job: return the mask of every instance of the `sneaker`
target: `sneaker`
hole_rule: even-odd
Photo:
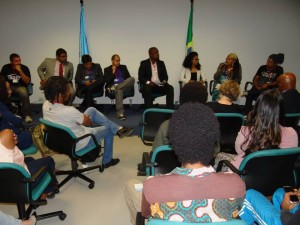
[[[126,136],[130,136],[133,132],[134,130],[132,128],[128,128],[124,127],[123,128],[118,130],[117,133],[117,135],[121,138],[125,137]]]
[[[126,120],[126,116],[125,118],[124,114],[120,114],[118,117],[119,120]]]
[[[117,159],[112,159],[109,163],[103,164],[102,163],[102,167],[107,168],[111,167],[109,166],[114,166],[120,162],[120,159],[116,158]]]
[[[32,119],[28,114],[25,118],[25,122],[27,123],[31,123],[32,121]]]

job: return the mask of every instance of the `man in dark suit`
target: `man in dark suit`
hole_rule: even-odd
[[[284,113],[300,113],[300,94],[295,87],[296,87],[296,78],[295,74],[291,73],[284,73],[278,77],[277,81],[279,90],[282,94],[284,106]]]
[[[138,74],[139,81],[143,87],[141,91],[144,99],[145,107],[149,108],[153,106],[153,101],[151,97],[152,92],[156,92],[166,94],[166,100],[167,108],[174,109],[174,90],[173,86],[172,86],[167,83],[168,79],[168,74],[164,62],[159,60],[159,50],[155,47],[151,47],[148,52],[149,54],[149,59],[141,61]]]
[[[78,64],[76,73],[75,77],[75,81],[77,85],[76,94],[79,98],[80,97],[84,94],[84,99],[82,105],[88,107],[94,106],[93,105],[93,94],[102,90],[105,82],[102,70],[100,64],[94,63],[92,61],[92,57],[89,55],[82,55],[82,64]]]
[[[117,115],[120,120],[124,120],[126,119],[124,114],[123,99],[123,95],[124,91],[128,91],[132,89],[136,80],[132,77],[131,77],[127,68],[126,65],[121,65],[120,63],[120,59],[119,55],[115,54],[111,57],[112,65],[104,69],[104,76],[106,83],[106,87],[108,92],[115,92],[115,96],[116,104]]]

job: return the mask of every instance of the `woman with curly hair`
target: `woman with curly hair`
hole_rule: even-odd
[[[234,155],[226,153],[219,153],[217,157],[219,161],[225,159],[231,161],[234,166],[238,168],[244,157],[253,152],[269,149],[290,148],[298,146],[298,136],[294,129],[290,127],[284,127],[280,125],[280,120],[282,117],[282,107],[283,102],[281,94],[278,90],[267,90],[260,95],[253,109],[249,114],[246,126],[243,125],[237,137],[235,143],[235,149],[238,155]]]
[[[183,69],[180,76],[180,81],[184,84],[191,82],[198,81],[204,83],[206,80],[205,74],[201,71],[201,65],[199,62],[198,53],[196,52],[190,52],[185,58],[183,64]]]
[[[242,75],[242,70],[241,65],[239,62],[238,56],[234,53],[230,53],[226,58],[226,62],[220,63],[215,74],[214,75],[214,80],[217,81],[216,86],[215,84],[214,90],[212,96],[212,100],[215,101],[219,98],[219,92],[218,87],[219,89],[220,84],[227,80],[233,80],[237,82],[239,84],[241,83]]]
[[[11,104],[10,97],[12,93],[12,92],[10,88],[10,83],[6,81],[5,77],[0,76],[0,112],[1,116],[0,131],[6,129],[14,130],[13,131],[18,137],[19,142],[18,147],[22,150],[23,150],[31,146],[33,142],[32,139],[31,133],[28,131],[23,129],[23,122],[22,118],[17,116],[10,111]]]
[[[208,106],[200,103],[193,103],[189,102],[180,106],[173,114],[170,120],[168,132],[173,151],[177,156],[182,167],[177,167],[169,173],[159,176],[150,177],[143,182],[143,192],[136,192],[133,186],[141,181],[132,180],[128,181],[125,186],[125,195],[126,201],[131,213],[131,218],[132,224],[135,224],[136,213],[139,212],[146,218],[152,217],[157,219],[173,221],[197,223],[212,222],[219,222],[233,219],[241,206],[244,199],[245,191],[245,184],[237,174],[233,173],[216,173],[210,164],[215,152],[215,143],[218,139],[220,134],[218,121],[213,112]],[[222,187],[222,191],[211,187]]]

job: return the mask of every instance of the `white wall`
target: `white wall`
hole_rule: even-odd
[[[202,67],[210,81],[219,63],[225,60],[226,55],[231,52],[237,53],[243,68],[243,74],[242,87],[246,81],[251,80],[260,65],[265,64],[269,54],[283,52],[286,57],[283,66],[285,70],[300,74],[300,66],[299,62],[300,46],[299,42],[300,32],[299,24],[300,20],[300,1],[296,0],[208,0],[195,0],[194,13],[194,49],[199,52]],[[110,65],[110,56],[117,52],[121,57],[122,63],[127,65],[132,76],[136,77],[140,61],[149,57],[147,52],[149,47],[154,46],[158,47],[161,59],[165,61],[169,75],[169,81],[175,88],[175,100],[177,100],[179,92],[178,81],[185,50],[185,43],[190,6],[190,0],[84,0],[85,8],[87,35],[91,54],[94,62],[99,62],[103,68]],[[26,0],[11,0],[9,1],[1,1],[1,13],[0,17],[1,37],[0,65],[8,63],[9,54],[15,52],[21,55],[23,63],[30,68],[35,86],[31,102],[37,102],[42,94],[38,87],[39,79],[36,69],[45,57],[55,57],[55,50],[60,47],[67,49],[69,61],[73,62],[75,69],[79,61],[79,28],[80,6],[79,0],[54,0],[50,1]],[[132,103],[142,103],[143,99],[137,90]],[[104,103],[110,103],[108,98],[103,97],[97,100]],[[159,98],[158,102],[165,102],[163,98]],[[300,84],[298,80],[298,88]]]

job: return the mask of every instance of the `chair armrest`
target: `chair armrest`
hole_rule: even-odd
[[[247,91],[249,91],[248,88],[249,85],[252,85],[253,87],[253,83],[251,81],[247,81],[245,84],[244,90]]]
[[[217,84],[217,81],[215,80],[211,80],[209,84],[209,92],[211,96],[214,90],[213,89],[213,88],[215,81]]]
[[[41,176],[44,172],[47,172],[47,168],[48,167],[44,166],[40,168],[35,174],[31,175],[32,176],[28,179],[24,179],[24,182],[31,183],[35,182],[37,178]]]
[[[243,175],[245,174],[241,171],[240,171],[233,165],[227,160],[221,160],[218,165],[217,168],[217,170],[215,171],[219,172],[222,170],[223,164],[224,164],[229,168],[235,173],[239,175]]]
[[[33,83],[29,83],[26,87],[29,97],[30,96],[33,94],[33,86],[34,84]]]
[[[79,141],[89,137],[92,137],[93,141],[94,141],[95,145],[98,145],[98,143],[94,135],[95,134],[88,133],[90,134],[86,134],[82,136],[77,138],[76,141],[76,142],[80,142]]]

